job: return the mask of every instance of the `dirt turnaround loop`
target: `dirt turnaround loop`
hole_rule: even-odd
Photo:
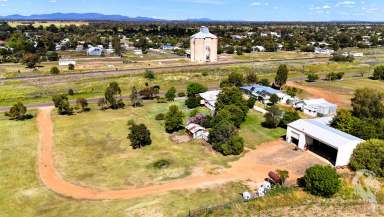
[[[191,176],[177,180],[144,187],[132,187],[124,190],[112,191],[99,191],[94,188],[75,185],[62,179],[55,168],[54,155],[54,131],[51,116],[52,107],[39,108],[37,119],[40,140],[39,145],[38,170],[40,178],[45,185],[51,190],[60,195],[77,199],[95,200],[114,199],[130,199],[158,193],[162,193],[173,190],[193,189],[209,187],[222,184],[233,181],[242,181],[251,180],[258,183],[264,180],[268,171],[278,169],[285,169],[289,170],[292,181],[295,177],[302,175],[303,171],[309,162],[316,163],[316,161],[305,153],[294,152],[282,141],[276,141],[258,146],[257,150],[248,151],[239,161],[232,163],[231,168],[227,169],[216,175],[208,174],[205,173]],[[277,158],[273,163],[273,156]],[[279,154],[282,156],[274,156]]]

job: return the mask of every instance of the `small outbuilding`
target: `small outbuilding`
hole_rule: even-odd
[[[333,104],[329,102],[324,99],[312,99],[308,100],[305,100],[295,103],[294,107],[303,111],[304,113],[313,117],[315,117],[334,116],[336,114],[337,110],[337,105]]]
[[[187,131],[193,139],[202,139],[206,141],[208,141],[208,138],[209,134],[208,130],[201,126],[197,124],[191,123],[187,125],[186,128]]]
[[[216,108],[215,107],[216,102],[219,94],[220,94],[221,90],[212,90],[214,91],[209,91],[202,93],[199,94],[202,99],[201,104],[203,105],[209,109],[213,112],[214,112]]]
[[[332,118],[326,117],[327,118],[309,119],[308,120],[302,119],[298,120],[289,124],[288,125],[286,138],[289,143],[296,144],[300,150],[309,150],[317,154],[331,162],[334,166],[339,167],[348,165],[353,152],[357,145],[365,141],[361,139],[331,127],[328,125]]]
[[[100,46],[94,47],[92,46],[88,48],[87,53],[88,56],[101,56],[103,52],[104,48],[103,50],[102,46]]]

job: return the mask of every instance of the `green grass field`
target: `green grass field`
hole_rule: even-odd
[[[193,168],[200,167],[207,171],[214,171],[219,168],[228,167],[227,163],[239,159],[235,156],[225,157],[209,149],[211,148],[199,141],[193,141],[181,144],[176,144],[170,140],[170,135],[165,132],[163,121],[155,121],[155,116],[160,113],[166,113],[169,105],[174,103],[166,104],[147,102],[143,107],[139,108],[128,107],[127,109],[115,111],[104,111],[94,110],[90,112],[68,117],[64,116],[55,116],[56,155],[57,163],[60,172],[66,179],[76,183],[103,188],[121,189],[128,186],[141,186],[163,181],[182,178],[189,175],[193,172]],[[285,130],[281,129],[268,130],[260,126],[263,119],[261,115],[252,111],[242,127],[240,135],[244,137],[247,148],[254,148],[261,143],[274,140],[285,134]],[[139,150],[133,150],[127,137],[128,131],[127,121],[133,119],[138,123],[143,123],[151,130],[152,145]],[[167,169],[157,169],[152,165],[158,160],[168,160],[171,164]],[[175,103],[183,109],[186,119],[190,111],[183,105],[183,101],[179,101]],[[208,112],[204,107],[201,112]]]
[[[55,157],[58,168],[63,177],[77,183],[93,185],[100,188],[107,188],[118,189],[126,186],[141,185],[183,177],[190,174],[192,168],[197,166],[222,167],[228,162],[237,159],[237,157],[224,157],[211,151],[199,142],[193,142],[177,145],[170,141],[168,136],[164,131],[162,123],[153,119],[156,114],[167,110],[168,104],[160,104],[149,102],[144,107],[135,109],[131,108],[115,111],[103,111],[93,110],[88,113],[79,114],[72,116],[60,116],[54,115],[55,131],[56,135]],[[244,185],[237,183],[231,183],[213,188],[187,191],[174,191],[157,195],[129,200],[91,201],[80,201],[62,197],[48,190],[40,181],[37,174],[36,162],[37,158],[38,132],[34,119],[21,122],[7,120],[4,116],[0,116],[0,204],[1,216],[14,217],[32,217],[36,216],[43,217],[71,216],[75,217],[108,216],[173,216],[187,213],[189,209],[195,209],[211,204],[215,204],[219,201],[224,202],[239,198],[239,193],[247,189]],[[260,125],[261,115],[251,112],[242,129],[242,135],[249,147],[279,136],[280,129],[268,135]],[[141,150],[132,150],[126,137],[128,133],[127,120],[134,118],[139,123],[145,123],[151,131],[154,144]],[[158,159],[165,159],[170,160],[172,166],[163,170],[154,169],[151,164]],[[247,131],[262,132],[255,137]],[[182,106],[183,101],[175,103]],[[207,112],[203,108],[200,112]]]

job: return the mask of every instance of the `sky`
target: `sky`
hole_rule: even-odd
[[[179,20],[191,18],[208,18],[216,20],[233,20],[256,21],[346,21],[384,21],[384,0],[0,0],[0,16],[15,14],[27,15],[60,12],[69,12],[84,13],[93,12],[107,14],[116,14],[134,17],[140,16],[175,20]]]

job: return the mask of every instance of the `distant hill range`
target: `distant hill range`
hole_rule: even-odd
[[[4,16],[0,16],[1,21],[2,20],[47,20],[53,21],[51,20],[72,21],[128,21],[147,22],[164,21],[168,21],[164,19],[160,19],[145,17],[131,17],[120,15],[106,15],[98,13],[52,13],[50,14],[40,14],[25,16],[17,14],[13,15]],[[188,19],[183,21],[192,22],[208,22],[213,20],[206,18],[200,18],[198,19]]]

